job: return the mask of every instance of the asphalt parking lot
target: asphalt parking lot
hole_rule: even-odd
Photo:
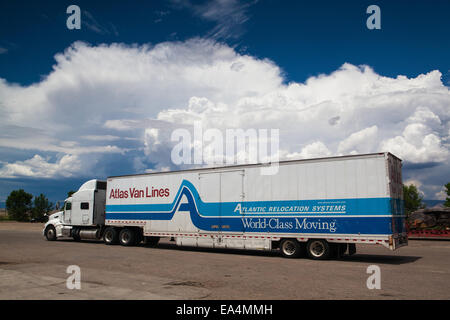
[[[96,241],[75,242],[71,240],[46,241],[42,235],[43,224],[0,222],[0,299],[235,299],[239,300],[252,299],[415,299],[450,299],[450,241],[438,241],[410,240],[409,246],[392,252],[382,246],[358,245],[356,255],[338,260],[316,261],[306,259],[284,259],[274,252],[180,248],[168,241],[161,242],[157,248],[141,246],[133,247],[108,246]],[[67,289],[66,282],[68,276],[67,267],[71,265],[79,266],[81,271],[81,289]],[[369,276],[366,269],[371,265],[379,266],[381,273],[381,289],[368,289],[366,283]]]

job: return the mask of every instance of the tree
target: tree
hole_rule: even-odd
[[[416,186],[412,184],[408,186],[403,185],[404,203],[405,210],[407,214],[408,214],[417,210],[424,207],[424,205],[422,202],[423,198],[420,196]]]
[[[46,198],[44,194],[41,193],[39,196],[34,198],[34,205],[32,211],[32,217],[34,218],[38,218],[42,217],[45,213],[47,213],[52,210],[53,206],[53,204]]]
[[[71,192],[70,190],[67,194],[67,197],[71,197],[76,191],[71,190]]]
[[[446,200],[444,204],[445,207],[450,207],[450,182],[445,185],[447,195]]]
[[[30,210],[33,196],[31,194],[27,193],[22,189],[17,190],[13,190],[8,197],[6,201],[6,208],[8,212],[8,216],[14,220],[21,221],[26,221],[30,218],[28,214]]]

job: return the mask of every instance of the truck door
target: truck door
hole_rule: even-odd
[[[93,217],[94,209],[92,205],[92,201],[87,201],[83,202],[80,202],[80,209],[82,216],[82,224],[87,225],[89,225],[93,223]]]
[[[72,202],[68,201],[65,203],[64,210],[64,223],[70,224],[71,222]]]

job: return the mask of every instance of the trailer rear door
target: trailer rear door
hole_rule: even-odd
[[[387,164],[389,193],[391,205],[392,223],[392,245],[393,249],[406,245],[407,245],[407,236],[405,220],[403,193],[402,172],[402,164],[400,159],[388,153],[386,158]]]

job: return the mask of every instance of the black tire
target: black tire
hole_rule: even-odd
[[[151,247],[156,247],[160,239],[160,237],[145,237],[145,245]]]
[[[138,236],[134,230],[133,229],[125,228],[124,228],[120,231],[119,236],[119,243],[124,246],[132,246],[136,245],[137,240]]]
[[[303,252],[303,246],[295,239],[283,239],[280,243],[280,252],[283,257],[288,258],[296,258],[301,256]]]
[[[107,227],[109,228],[106,228],[103,234],[103,240],[105,244],[110,245],[118,244],[119,240],[119,235],[118,230],[112,227]]]
[[[310,258],[316,260],[323,260],[327,259],[331,256],[332,250],[330,245],[327,241],[320,239],[312,239],[308,241],[307,246],[307,253]]]
[[[45,231],[45,236],[48,241],[55,241],[57,237],[56,236],[56,228],[55,230],[54,226],[51,225],[47,227]]]

